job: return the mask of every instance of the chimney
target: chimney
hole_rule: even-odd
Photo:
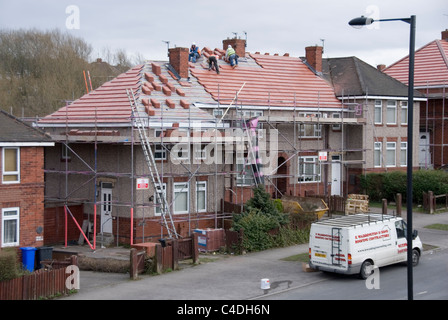
[[[238,38],[228,39],[222,41],[223,43],[223,50],[226,51],[228,47],[228,45],[231,45],[234,49],[236,53],[239,57],[245,57],[246,47],[246,40],[242,39],[236,39]]]
[[[447,30],[441,32],[441,39],[447,41],[448,41],[448,29],[445,29]]]
[[[384,64],[381,64],[377,65],[377,70],[381,71],[382,73],[383,71],[386,67],[386,65]]]
[[[306,53],[306,59],[309,65],[317,72],[322,72],[322,57],[323,47],[319,46],[315,46],[305,47]]]
[[[169,61],[170,65],[174,68],[181,78],[188,78],[188,72],[189,64],[188,60],[189,50],[188,48],[176,47],[174,48],[170,48],[169,51]]]

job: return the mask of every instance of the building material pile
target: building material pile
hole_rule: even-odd
[[[347,197],[345,209],[345,214],[347,215],[359,213],[367,213],[369,209],[369,202],[368,195],[358,194],[349,194]]]

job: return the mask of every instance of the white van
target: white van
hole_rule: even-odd
[[[402,218],[388,215],[376,214],[356,214],[331,219],[323,220],[312,223],[310,231],[309,249],[310,267],[317,270],[348,274],[359,274],[362,279],[366,279],[372,271],[372,265],[380,267],[396,263],[407,261],[407,241],[406,237],[407,229],[406,223]],[[415,230],[413,234],[412,249],[412,258],[413,266],[417,265],[422,251],[422,243]]]

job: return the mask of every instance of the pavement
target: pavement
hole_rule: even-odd
[[[140,275],[138,280],[131,280],[129,274],[80,271],[80,288],[77,293],[59,299],[66,300],[249,300],[264,297],[283,291],[310,285],[326,280],[329,275],[318,272],[305,272],[302,268],[302,262],[283,260],[299,253],[308,252],[308,244],[303,244],[282,248],[273,249],[241,255],[207,254],[202,256],[198,265],[188,265],[182,264],[181,269],[159,275]],[[442,250],[448,248],[448,231],[423,228],[428,225],[437,223],[448,224],[448,212],[431,214],[413,213],[413,226],[418,232],[427,250],[422,255],[433,254],[435,250]],[[94,253],[86,251],[88,255],[108,255],[129,256],[129,250],[118,248],[99,249]],[[269,279],[270,289],[265,290],[261,289],[262,279]],[[402,212],[402,216],[406,221],[406,212]]]

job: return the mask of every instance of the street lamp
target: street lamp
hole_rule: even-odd
[[[402,21],[410,24],[409,60],[408,100],[408,116],[407,139],[408,143],[407,158],[407,236],[407,270],[408,296],[408,300],[413,300],[413,276],[412,253],[413,228],[412,227],[412,174],[413,160],[412,162],[413,148],[413,116],[414,84],[414,63],[415,41],[416,17],[417,16],[413,15],[408,18],[384,19],[375,20],[371,18],[362,16],[351,20],[348,24],[354,27],[360,27],[371,24],[375,22],[390,21]]]

